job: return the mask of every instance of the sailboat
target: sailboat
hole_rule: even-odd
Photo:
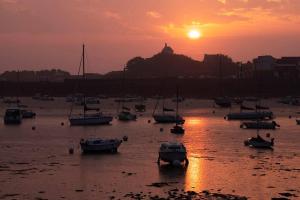
[[[274,145],[274,138],[270,138],[272,139],[269,141],[263,138],[259,135],[259,129],[257,129],[257,136],[255,137],[248,138],[248,139],[244,141],[244,145],[247,146],[254,148],[259,148],[272,149],[272,148]],[[271,134],[267,133],[267,137],[270,137],[270,135]]]
[[[180,123],[179,124],[177,120],[176,123],[174,127],[170,130],[172,132],[170,133],[177,134],[184,134],[185,130]],[[178,107],[179,99],[178,92],[178,88],[177,86],[176,99],[176,116],[178,116]]]
[[[214,98],[214,103],[218,106],[222,108],[230,108],[232,106],[231,99],[225,96],[223,96],[223,87],[222,82],[223,78],[222,71],[222,55],[219,55],[219,80],[218,78],[219,82],[219,88],[221,96]]]
[[[73,109],[71,108],[69,119],[70,125],[78,125],[82,126],[89,125],[98,125],[109,124],[113,119],[113,117],[111,116],[105,115],[100,112],[98,108],[89,108],[87,105],[86,98],[84,94],[83,95],[83,102],[81,106],[83,107],[83,113],[82,113],[78,115],[73,115],[72,112]],[[85,71],[85,46],[83,43],[82,50],[82,55],[81,59],[82,67],[82,80],[86,80]],[[95,113],[88,113],[88,111],[98,111]],[[73,104],[72,102],[72,106],[73,108]]]
[[[178,100],[176,103],[176,111],[174,109],[166,108],[163,102],[163,106],[162,113],[160,114],[155,114],[155,112],[158,106],[159,100],[159,98],[156,104],[155,108],[153,112],[153,116],[154,120],[158,123],[175,123],[179,125],[180,124],[184,124],[185,121],[182,116],[179,115],[178,110]],[[177,99],[178,97],[178,87],[177,89]],[[175,111],[175,114],[171,114],[169,113],[173,112]]]
[[[137,116],[135,114],[131,113],[131,109],[125,106],[125,100],[123,99],[122,98],[120,103],[119,101],[119,107],[121,102],[121,110],[122,111],[118,112],[118,119],[121,121],[133,121],[137,119]],[[127,68],[124,68],[123,73],[123,82],[122,87],[124,86],[125,76],[125,69]]]

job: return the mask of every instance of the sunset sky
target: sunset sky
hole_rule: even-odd
[[[172,46],[176,53],[187,55],[200,61],[205,53],[222,53],[230,55],[236,61],[247,61],[258,55],[272,54],[276,57],[285,56],[300,56],[300,0],[0,0],[0,72],[7,70],[40,69],[61,68],[75,73],[78,67],[81,51],[81,43],[87,43],[88,71],[102,73],[121,69],[129,59],[135,56],[149,57],[161,50],[165,42]],[[203,37],[193,40],[186,36],[191,29],[197,29]]]

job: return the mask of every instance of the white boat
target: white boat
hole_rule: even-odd
[[[4,123],[7,124],[21,124],[22,120],[22,113],[20,109],[18,108],[7,108],[4,117]]]
[[[159,165],[161,160],[170,164],[173,164],[185,162],[185,164],[188,164],[187,153],[185,146],[181,143],[173,142],[169,142],[165,143],[162,143],[159,149],[159,153],[158,162]]]
[[[249,138],[243,142],[247,146],[255,148],[272,148],[274,145],[274,138],[271,139],[271,141],[268,141],[264,139],[258,134],[256,135],[258,136]]]
[[[114,139],[102,139],[97,138],[93,139],[81,139],[80,142],[81,149],[83,153],[94,153],[109,152],[116,153],[118,149],[118,148],[122,142],[122,140]]]
[[[100,125],[109,124],[113,119],[113,117],[111,116],[105,115],[100,112],[98,108],[89,108],[87,105],[86,99],[84,95],[84,93],[82,98],[83,100],[83,104],[81,105],[83,108],[83,114],[75,115],[72,114],[73,102],[69,118],[69,121],[71,125],[87,126],[88,125]],[[82,66],[83,70],[82,79],[85,80],[85,45],[83,45],[82,58]],[[89,111],[93,111],[93,110],[98,112],[97,113],[90,114],[92,113],[86,113]]]

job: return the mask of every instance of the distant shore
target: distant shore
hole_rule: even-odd
[[[164,79],[129,79],[125,80],[117,79],[98,79],[82,81],[68,79],[63,82],[20,82],[0,81],[0,96],[23,96],[28,97],[33,96],[38,93],[45,94],[58,97],[65,96],[76,93],[84,93],[91,96],[101,95],[111,97],[118,97],[126,95],[130,95],[147,97],[151,97],[158,95],[168,97],[174,97],[176,94],[176,88],[179,87],[179,95],[189,98],[213,98],[219,96],[224,96],[241,97],[245,96],[270,97],[295,96],[300,95],[300,80],[273,79],[258,81],[251,79],[244,79],[240,80],[236,79],[227,79],[221,81],[217,79],[193,79],[166,78]]]

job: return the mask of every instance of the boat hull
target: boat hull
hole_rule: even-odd
[[[133,121],[137,119],[137,116],[135,114],[127,113],[119,113],[118,115],[118,119],[121,121]]]
[[[71,126],[79,126],[96,125],[103,125],[110,124],[110,123],[113,119],[113,117],[109,116],[103,116],[99,117],[70,117],[69,120]]]
[[[175,161],[183,162],[187,160],[186,153],[187,152],[159,152],[159,156],[160,160],[165,161],[163,162],[167,162],[171,164]]]
[[[117,152],[118,148],[122,142],[121,140],[113,140],[113,141],[103,144],[89,144],[85,142],[80,142],[81,149],[83,153],[103,153],[110,152],[114,153]]]
[[[186,121],[180,116],[170,115],[153,115],[154,120],[158,123],[173,123],[182,124]]]
[[[272,112],[243,112],[239,113],[231,113],[225,116],[225,119],[230,120],[269,120],[274,118],[272,117],[274,117]]]
[[[242,123],[240,127],[246,129],[274,129],[272,130],[277,129],[275,128],[279,126],[278,125],[272,122],[245,122],[243,123]]]
[[[274,144],[274,143],[272,140],[271,142],[267,141],[258,141],[252,138],[250,138],[245,141],[244,142],[245,145],[251,147],[255,148],[259,148],[272,149]]]

